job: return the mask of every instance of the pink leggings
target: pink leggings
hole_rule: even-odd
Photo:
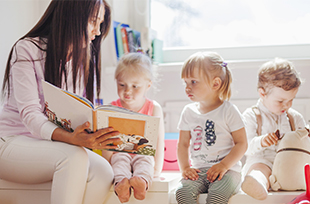
[[[114,183],[118,183],[119,182],[123,179],[125,178],[129,179],[134,176],[142,177],[143,178],[148,182],[148,186],[150,186],[151,185],[154,172],[154,157],[152,156],[137,155],[133,155],[126,153],[114,153],[111,158],[111,163],[114,173]]]

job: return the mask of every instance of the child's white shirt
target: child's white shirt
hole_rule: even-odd
[[[274,114],[267,109],[263,104],[260,99],[259,99],[256,105],[260,109],[262,120],[262,125],[261,136],[257,135],[257,122],[256,117],[252,109],[253,108],[248,108],[244,111],[243,116],[244,117],[247,136],[248,142],[248,148],[245,154],[248,158],[254,157],[259,158],[259,157],[263,158],[267,157],[272,160],[275,158],[277,145],[272,145],[268,147],[261,147],[261,139],[269,133],[275,132],[278,128],[281,134],[291,131],[289,120],[286,113],[279,115]],[[302,115],[294,109],[290,108],[290,113],[294,119],[295,129],[307,127],[305,121]]]
[[[185,106],[182,112],[178,127],[179,130],[190,131],[191,135],[190,144],[190,158],[192,167],[197,168],[210,167],[220,162],[225,156],[229,154],[233,146],[235,145],[231,133],[244,127],[242,117],[237,107],[228,101],[224,101],[222,105],[215,109],[205,114],[201,114],[198,109],[198,103],[192,103]],[[230,169],[240,172],[241,170],[241,162],[239,161]]]

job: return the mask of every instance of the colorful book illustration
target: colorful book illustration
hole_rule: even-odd
[[[88,100],[85,98],[59,88],[47,82],[42,81],[43,90],[45,101],[45,113],[50,121],[63,128],[69,131],[73,131],[78,126],[89,120],[91,127],[89,131],[95,131],[99,129],[111,126],[121,133],[117,136],[121,140],[115,144],[110,144],[117,146],[117,149],[104,149],[107,150],[155,156],[160,117],[150,116],[134,112],[120,107],[109,105],[103,105],[96,107]]]

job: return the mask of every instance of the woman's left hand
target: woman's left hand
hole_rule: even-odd
[[[88,130],[90,126],[90,122],[86,122],[83,124],[78,126],[74,131],[75,132],[70,132],[66,131],[61,128],[56,128],[52,136],[52,140],[60,141],[75,145],[80,146],[86,147],[92,149],[106,149],[108,146],[108,149],[113,149],[117,148],[117,146],[109,145],[113,143],[120,140],[119,138],[110,138],[119,134],[119,132],[115,130],[111,127],[103,128],[92,133],[90,133],[86,130]]]

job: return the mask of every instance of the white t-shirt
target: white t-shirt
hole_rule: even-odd
[[[273,161],[275,157],[276,153],[277,145],[272,145],[268,147],[261,147],[261,139],[269,133],[275,132],[278,128],[281,134],[291,131],[289,120],[287,116],[286,112],[280,115],[277,115],[270,112],[262,103],[259,99],[256,105],[260,109],[262,120],[262,126],[261,135],[257,135],[257,122],[255,114],[251,108],[246,109],[243,114],[246,126],[246,130],[248,142],[248,148],[246,153],[247,159],[253,157],[258,159],[261,158],[265,158],[271,161]],[[305,121],[302,115],[294,109],[290,108],[290,113],[294,119],[295,129],[307,127]]]
[[[222,105],[215,109],[205,114],[201,114],[198,109],[198,103],[192,103],[185,106],[182,112],[178,127],[179,130],[190,131],[191,135],[190,146],[190,155],[191,165],[196,168],[210,167],[218,163],[227,155],[228,155],[234,145],[235,145],[231,133],[244,127],[242,117],[237,107],[228,101],[224,101]],[[240,172],[241,170],[241,162],[239,161],[230,169]]]

